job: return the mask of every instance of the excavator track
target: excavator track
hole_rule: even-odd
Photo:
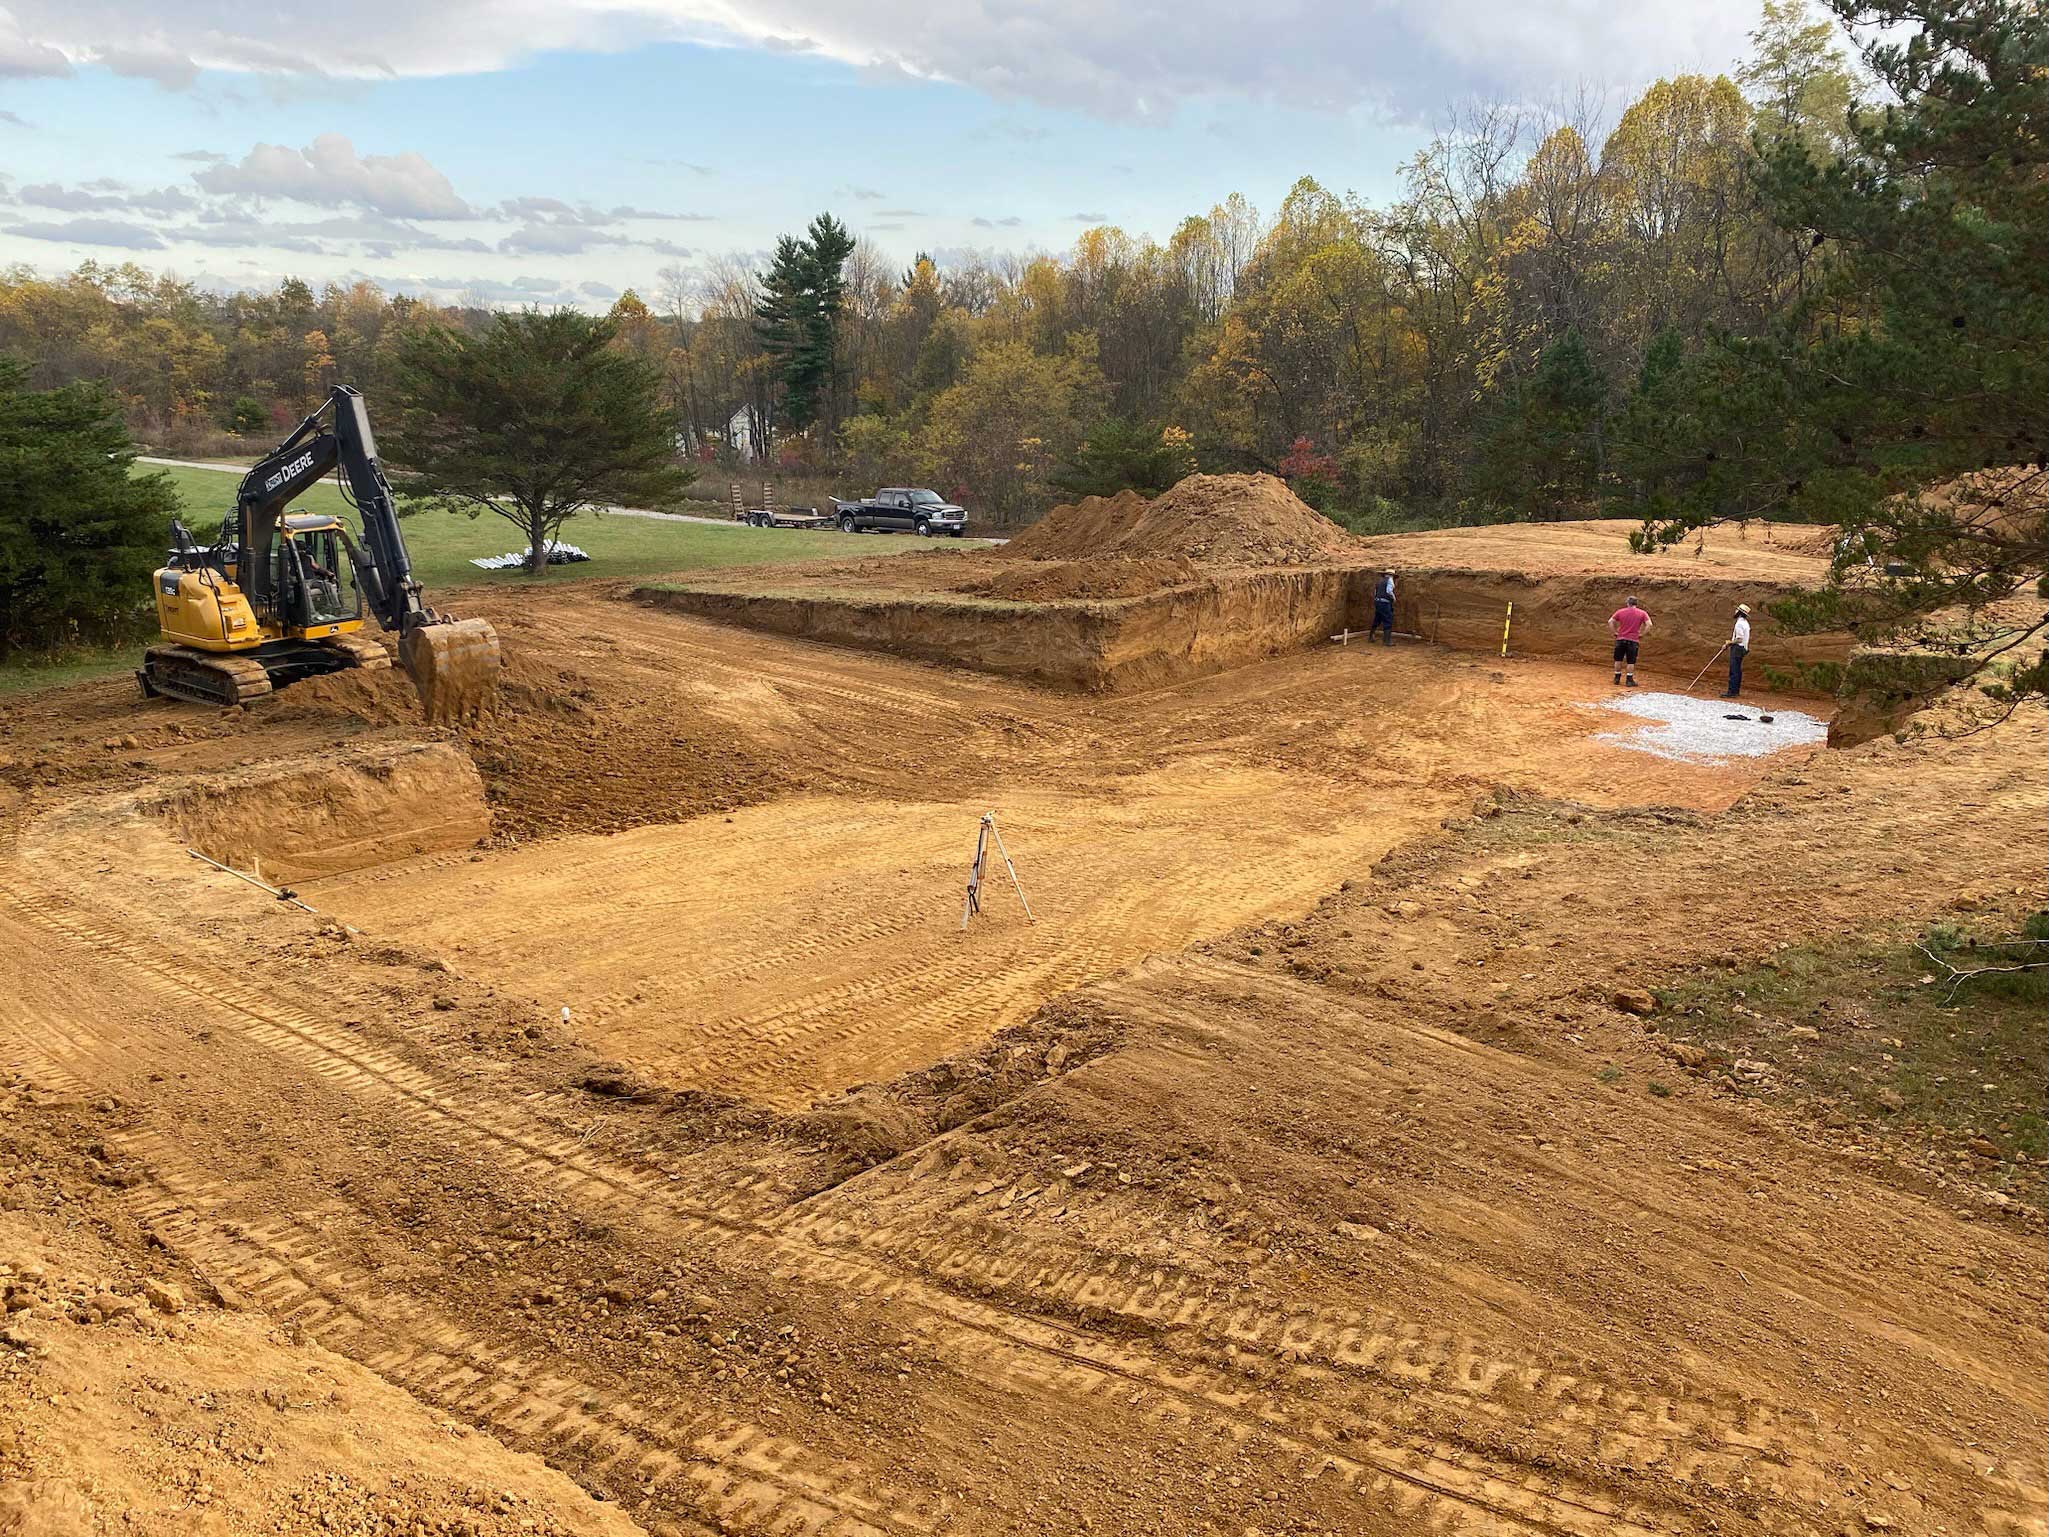
[[[146,696],[161,694],[197,703],[234,706],[271,694],[273,685],[266,669],[260,660],[248,656],[212,654],[181,646],[148,647],[137,677]]]
[[[320,643],[323,647],[342,653],[351,659],[347,665],[364,670],[388,670],[392,664],[391,653],[374,637],[360,633],[347,633],[324,638]]]

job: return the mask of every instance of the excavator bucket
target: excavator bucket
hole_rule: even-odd
[[[501,662],[499,642],[494,628],[485,620],[449,620],[418,626],[400,639],[400,663],[413,681],[429,722],[472,720],[491,708],[496,698]]]

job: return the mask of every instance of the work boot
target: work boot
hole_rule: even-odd
[[[1622,681],[1621,674],[1616,672],[1612,680],[1613,685],[1620,685]]]
[[[1632,676],[1626,679],[1626,686],[1630,688],[1636,688],[1638,685],[1637,680]]]

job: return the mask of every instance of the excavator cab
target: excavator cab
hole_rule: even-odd
[[[280,630],[292,638],[310,640],[361,629],[364,617],[363,595],[356,575],[357,557],[353,540],[338,519],[321,515],[290,514],[283,518],[274,532],[269,562],[271,591]]]

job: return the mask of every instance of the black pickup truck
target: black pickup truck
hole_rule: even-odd
[[[923,536],[963,536],[966,516],[962,507],[949,503],[929,489],[883,488],[870,498],[858,501],[831,500],[838,527],[842,532],[879,531],[908,531]]]

